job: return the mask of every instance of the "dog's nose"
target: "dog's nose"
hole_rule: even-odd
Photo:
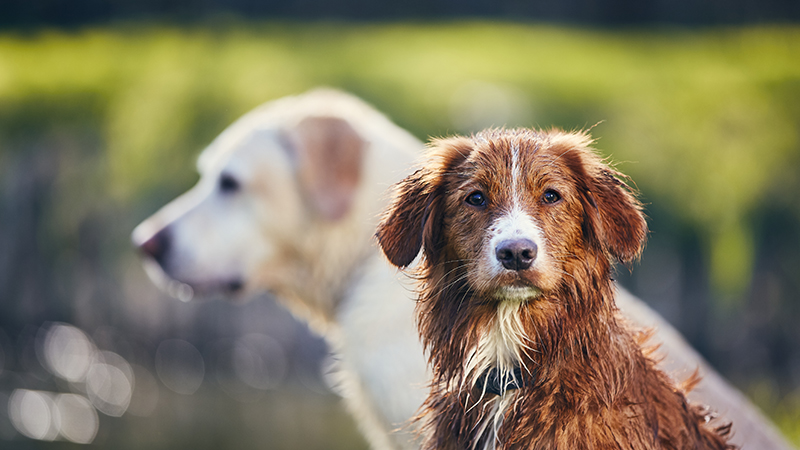
[[[164,228],[155,234],[147,240],[139,245],[139,250],[143,252],[146,255],[152,258],[161,265],[163,266],[164,259],[170,247],[171,243],[170,233],[169,233],[168,228]]]
[[[501,264],[507,269],[512,270],[524,270],[529,268],[535,259],[537,254],[537,247],[535,243],[528,239],[514,239],[512,240],[506,240],[499,243],[496,248],[496,257]]]

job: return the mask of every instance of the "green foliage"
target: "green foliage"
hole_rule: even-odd
[[[261,102],[322,84],[343,87],[367,98],[421,137],[457,132],[450,109],[462,86],[474,80],[512,89],[527,110],[525,125],[583,127],[605,121],[594,133],[601,138],[599,146],[625,166],[648,198],[664,201],[686,221],[700,229],[709,246],[712,280],[718,291],[737,293],[746,288],[753,255],[748,219],[780,173],[798,162],[797,104],[800,99],[800,31],[793,28],[728,29],[692,32],[670,30],[607,32],[502,23],[469,23],[364,25],[276,23],[242,24],[214,30],[161,27],[85,30],[73,33],[44,31],[32,36],[0,36],[0,135],[5,140],[51,127],[93,126],[100,131],[103,141],[107,191],[122,199],[147,191],[168,179],[184,185],[190,180],[185,169],[195,153],[233,119]]]
[[[236,117],[265,100],[301,91],[320,84],[338,86],[365,97],[421,137],[463,131],[452,121],[452,108],[461,88],[474,80],[506,89],[526,109],[516,124],[578,128],[604,121],[595,131],[602,149],[620,162],[648,198],[664,202],[705,237],[711,257],[711,279],[718,292],[736,294],[747,288],[753,255],[749,218],[781,172],[797,165],[800,88],[800,31],[794,28],[727,29],[702,31],[594,31],[503,23],[466,23],[363,25],[274,23],[235,23],[217,30],[159,27],[95,28],[72,33],[44,31],[31,36],[0,35],[0,136],[5,140],[55,127],[95,126],[104,140],[105,190],[122,200],[151,190],[164,183],[187,184],[191,179],[185,169],[195,153]]]
[[[800,409],[800,390],[795,390],[794,392],[782,393],[780,391],[771,380],[765,379],[761,379],[750,384],[748,396],[753,399],[754,403],[768,413],[776,425],[783,433],[788,440],[796,445],[800,443]]]

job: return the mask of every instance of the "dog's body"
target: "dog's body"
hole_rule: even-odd
[[[583,133],[488,130],[469,138],[455,138],[435,142],[430,163],[398,185],[398,195],[378,229],[378,241],[391,262],[401,268],[410,264],[422,248],[424,257],[420,270],[422,285],[417,315],[421,337],[429,353],[434,378],[423,416],[426,437],[423,449],[715,449],[731,448],[726,442],[729,426],[709,427],[710,415],[691,405],[641,347],[645,337],[633,333],[619,315],[613,299],[612,259],[629,262],[638,257],[646,239],[647,226],[639,204],[617,172],[605,165],[589,147],[591,140]]]
[[[405,424],[424,399],[428,377],[423,354],[413,323],[413,308],[408,285],[401,282],[395,269],[385,263],[371,240],[389,186],[404,177],[424,145],[358,99],[336,91],[324,89],[271,102],[245,115],[219,136],[199,158],[201,180],[196,186],[135,229],[133,241],[155,260],[169,277],[190,287],[195,293],[269,290],[297,316],[304,319],[330,343],[337,360],[336,380],[347,404],[374,449],[411,448],[409,432],[392,432]]]
[[[174,292],[272,291],[294,314],[306,320],[329,341],[339,360],[339,376],[345,401],[374,449],[411,448],[412,429],[404,428],[425,399],[429,379],[423,349],[414,325],[414,305],[411,287],[381,255],[371,239],[380,213],[387,204],[387,188],[409,174],[424,145],[373,109],[351,95],[329,90],[316,90],[300,96],[283,98],[263,105],[236,121],[205,150],[199,160],[201,179],[198,185],[141,224],[134,232],[133,242],[161,265],[164,273],[184,284],[163,280]],[[786,448],[761,415],[736,391],[704,364],[706,403],[729,405],[730,413],[747,413],[743,419],[737,418],[737,438],[749,439],[756,448]],[[638,300],[623,291],[624,308],[636,321],[658,325],[658,338],[674,370],[693,368],[704,363],[668,324]],[[164,274],[148,261],[148,271],[157,279]],[[744,421],[752,425],[749,433],[741,432]]]

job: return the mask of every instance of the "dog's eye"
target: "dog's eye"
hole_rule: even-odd
[[[483,193],[479,191],[475,191],[466,197],[465,202],[473,206],[481,207],[486,205],[486,199]]]
[[[561,197],[556,191],[552,190],[547,190],[543,195],[542,199],[544,203],[548,204],[552,204],[558,202],[561,198]]]
[[[223,173],[220,177],[219,182],[219,188],[221,192],[226,193],[231,193],[235,192],[239,190],[240,186],[239,182],[232,176],[228,174]]]

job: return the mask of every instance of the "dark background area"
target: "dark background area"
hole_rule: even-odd
[[[694,25],[747,24],[773,22],[788,22],[800,19],[800,2],[788,0],[664,0],[647,1],[627,0],[461,0],[417,0],[386,2],[366,0],[166,0],[4,0],[0,6],[0,26],[74,26],[123,19],[150,20],[195,20],[223,14],[231,14],[254,18],[382,20],[415,19],[472,18],[478,17],[511,20],[529,20],[581,24],[610,25],[644,25],[661,24]]]

